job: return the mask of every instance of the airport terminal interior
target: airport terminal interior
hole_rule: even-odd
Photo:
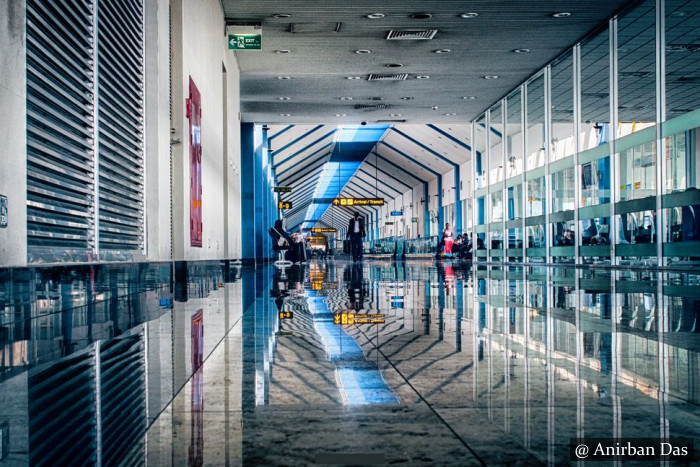
[[[700,0],[479,1],[163,0],[4,0],[0,6],[0,101],[2,105],[0,168],[0,466],[47,465],[566,465],[571,463],[693,465],[700,459]],[[619,446],[655,446],[658,452],[638,451],[620,451]],[[600,454],[595,445],[619,447]]]

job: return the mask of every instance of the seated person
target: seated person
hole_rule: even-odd
[[[276,220],[273,228],[277,235],[286,240],[290,248],[285,253],[285,259],[294,263],[301,262],[305,260],[303,241],[299,242],[284,229],[282,220]]]

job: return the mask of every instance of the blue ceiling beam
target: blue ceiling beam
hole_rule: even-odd
[[[401,180],[397,178],[391,174],[383,170],[376,166],[371,164],[365,160],[365,164],[366,164],[373,169],[374,169],[378,172],[380,172],[384,175],[388,177],[402,185],[408,190],[412,189],[414,187],[412,187]]]
[[[381,160],[387,163],[398,170],[406,174],[416,180],[422,183],[428,182],[427,181],[419,177],[415,174],[408,171],[404,168],[380,155],[375,152],[376,153],[372,153],[377,156],[379,160]]]
[[[287,149],[317,131],[324,127],[324,125],[318,125],[304,133],[300,136],[294,139],[280,148],[274,150],[273,155],[275,156],[280,155]],[[281,164],[274,164],[274,167],[276,167]]]
[[[310,163],[312,164],[328,156],[329,152],[324,152],[332,145],[332,141],[308,156],[307,160],[308,159],[317,155],[323,152],[323,154]],[[292,165],[286,169],[281,171],[277,175],[280,179],[282,175],[291,170],[299,167],[296,165]],[[297,172],[293,172],[293,173],[289,175],[293,175]],[[303,165],[302,168],[303,170]]]
[[[470,145],[464,143],[447,132],[439,128],[433,124],[428,124],[427,126],[436,132],[444,136],[452,141],[457,144],[471,152],[472,149]]]
[[[280,162],[274,165],[275,169],[291,160],[295,157],[327,138],[333,135],[338,129],[333,129],[333,130],[325,134],[319,138],[315,140],[301,149],[297,151]],[[323,149],[323,147],[315,152],[316,153]],[[330,146],[332,142],[327,145]]]
[[[281,135],[295,127],[295,125],[288,125],[288,126],[284,128],[270,137],[268,137],[268,142],[270,142],[277,137]]]

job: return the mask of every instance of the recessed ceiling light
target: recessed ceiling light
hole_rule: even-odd
[[[412,97],[401,97],[401,100],[406,100],[406,101],[415,99]]]
[[[557,18],[561,18],[570,17],[572,13],[568,12],[558,12],[560,13],[556,13],[552,14],[552,17]]]
[[[458,114],[454,113],[446,113],[442,115],[449,116],[455,116]]]
[[[277,79],[282,80],[289,80],[292,78],[288,76],[278,76]]]
[[[282,113],[284,114],[280,114],[280,116],[285,117],[289,117],[293,114],[286,113]]]
[[[276,99],[283,101],[288,101],[292,99],[289,97],[279,97]]]
[[[416,19],[428,19],[432,18],[432,14],[423,12],[419,13],[414,13],[410,15],[411,18]]]
[[[385,14],[381,13],[373,13],[367,15],[367,18],[372,19],[380,19],[385,17]]]
[[[372,97],[368,99],[370,100],[377,101],[381,101],[385,99],[382,97]]]
[[[494,79],[498,79],[500,77],[497,75],[487,75],[483,77],[488,80]]]
[[[415,79],[428,79],[431,77],[427,75],[420,75],[415,77],[417,78]]]
[[[476,98],[476,96],[464,96],[462,97],[461,98],[461,99],[466,100],[475,100]]]
[[[339,117],[344,117],[347,115],[345,114],[337,114],[334,116]]]
[[[399,113],[394,113],[396,114],[390,114],[391,117],[399,117],[403,115]]]
[[[518,49],[514,49],[513,52],[516,53],[529,53],[530,51],[530,49],[524,48],[520,48]]]
[[[479,16],[479,14],[474,12],[470,12],[468,13],[463,13],[459,15],[462,18],[466,19],[475,18]]]
[[[435,105],[430,108],[433,110],[438,110],[439,107]]]
[[[276,51],[277,54],[289,54],[290,52],[290,50],[286,49],[281,49]]]
[[[370,50],[366,49],[362,49],[354,51],[356,52],[354,53],[358,54],[370,54],[371,52]]]
[[[347,100],[351,100],[354,98],[350,97],[340,97],[340,100],[347,101]]]
[[[451,49],[439,49],[434,51],[435,53],[440,54],[450,53],[452,52]]]
[[[284,19],[286,18],[290,18],[291,16],[291,14],[278,13],[273,15],[276,18]]]
[[[404,65],[400,63],[390,63],[385,65],[387,67],[393,68],[394,67],[403,67]]]
[[[359,80],[362,78],[359,76],[349,76],[345,79],[352,80]]]

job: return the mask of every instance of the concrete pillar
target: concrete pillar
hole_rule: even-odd
[[[26,5],[24,1],[5,1],[0,4],[0,78],[0,100],[3,104],[3,123],[0,127],[0,140],[3,146],[0,165],[0,195],[6,197],[8,210],[6,227],[0,227],[0,266],[24,266],[27,261],[27,189],[26,180],[27,176],[26,117],[26,61],[25,57],[26,39]]]

